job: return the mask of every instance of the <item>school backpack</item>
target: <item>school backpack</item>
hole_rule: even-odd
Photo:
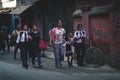
[[[52,41],[54,40],[55,35],[54,34],[56,31],[57,27],[55,27],[50,30],[49,31],[49,36]]]

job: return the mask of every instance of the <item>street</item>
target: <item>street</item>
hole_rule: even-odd
[[[77,67],[76,63],[72,64],[75,66],[69,68],[66,61],[63,62],[63,66],[59,68],[55,68],[54,63],[54,59],[48,58],[42,58],[42,60],[43,68],[37,68],[37,61],[36,63],[36,67],[33,67],[31,63],[31,60],[28,60],[29,68],[27,69],[23,68],[21,64],[21,60],[19,59],[19,55],[18,53],[17,60],[14,60],[13,57],[13,53],[11,52],[7,53],[9,52],[5,52],[0,54],[0,80],[120,80],[120,71],[113,69],[110,67],[106,65],[102,66],[98,68],[92,68],[87,66],[81,67]]]
[[[39,79],[48,80],[55,80],[55,79],[59,80],[63,79],[70,80],[120,80],[120,36],[120,0],[0,0],[0,75],[0,80],[9,80],[7,79],[16,80],[41,80]],[[17,58],[17,60],[13,59],[13,48],[10,49],[10,52],[4,51],[6,52],[1,52],[1,50],[4,50],[4,47],[8,45],[13,46],[14,43],[16,43],[16,39],[19,33],[23,32],[24,31],[25,33],[22,34],[22,39],[20,35],[17,42],[17,43],[21,42],[23,43],[29,40],[34,43],[34,39],[37,46],[38,42],[36,39],[43,38],[43,39],[47,45],[50,41],[54,43],[63,43],[65,37],[65,41],[68,42],[70,37],[72,42],[73,43],[79,43],[78,48],[76,45],[76,53],[79,54],[78,50],[81,48],[81,50],[84,54],[84,48],[94,47],[99,49],[101,54],[99,56],[95,54],[95,56],[93,55],[89,55],[93,57],[91,60],[88,60],[88,62],[97,63],[97,60],[93,59],[96,55],[99,60],[100,56],[103,56],[100,61],[102,66],[98,66],[97,68],[93,67],[87,65],[80,67],[77,66],[77,60],[78,62],[82,61],[82,58],[86,59],[83,54],[77,55],[77,59],[75,54],[74,56],[73,67],[68,67],[67,61],[66,57],[62,63],[62,67],[58,68],[55,67],[55,62],[54,57],[53,50],[49,51],[49,50],[45,51],[45,57],[42,57],[42,62],[43,68],[38,68],[37,62],[37,60],[34,68],[32,65],[32,61],[28,57],[28,69],[26,69],[22,66],[22,62],[20,59],[20,55],[18,51]],[[33,39],[35,35],[32,35],[32,33],[38,35],[39,38]],[[32,47],[32,51],[35,52],[37,51],[35,47],[33,45]],[[27,52],[23,44],[22,51],[23,52]],[[98,54],[97,50],[90,50],[90,53],[97,52]],[[85,46],[80,43],[85,43],[86,46]],[[66,52],[71,53],[71,50],[70,52],[66,50]],[[54,47],[50,45],[46,46],[52,47]],[[25,25],[26,29],[23,29]],[[28,37],[25,37],[26,33]],[[52,31],[54,33],[51,33],[51,29]],[[26,61],[25,59],[25,63],[26,65]],[[80,64],[78,63],[78,65],[82,65]],[[37,28],[32,28],[35,27]],[[68,36],[68,41],[67,39]],[[74,44],[72,45],[75,46]]]

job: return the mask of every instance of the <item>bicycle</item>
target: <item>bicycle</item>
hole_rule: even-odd
[[[92,41],[90,39],[90,45],[88,49],[86,51],[84,57],[84,61],[85,65],[90,66],[96,68],[100,66],[101,65],[102,65],[104,57],[103,56],[103,52],[98,48],[97,48],[92,45]]]

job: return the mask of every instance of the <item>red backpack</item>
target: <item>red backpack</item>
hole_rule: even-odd
[[[42,50],[47,50],[47,48],[46,44],[42,38],[40,38],[39,43],[39,49]]]

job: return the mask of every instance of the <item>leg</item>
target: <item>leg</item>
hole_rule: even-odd
[[[85,52],[85,47],[83,43],[82,43],[80,47],[82,52],[80,56],[80,61],[81,67],[83,65],[83,61]]]
[[[31,48],[31,52],[32,62],[33,67],[35,64],[35,55],[36,57],[34,47],[32,50]]]
[[[77,65],[80,66],[80,44],[76,44],[75,48],[77,57]]]
[[[72,57],[71,55],[70,66],[74,66],[72,64],[73,59],[73,55]]]
[[[28,42],[28,48],[29,56],[27,57],[32,58],[33,54],[35,54],[33,50],[34,46],[33,48],[32,42]]]
[[[61,61],[65,60],[64,59],[64,55],[65,49],[63,45],[62,47],[62,44],[59,45],[60,49],[59,53],[60,61],[59,59],[60,66],[62,66]]]
[[[9,39],[8,37],[7,40],[7,50],[10,51]]]
[[[69,68],[70,66],[70,56],[67,56],[68,66]]]
[[[38,59],[38,66],[41,67],[41,52],[40,51],[36,51],[36,55]]]
[[[22,64],[24,68],[25,66],[26,70],[28,68],[27,59],[27,47],[23,44],[22,44],[21,48],[22,60]]]
[[[17,50],[21,48],[21,45],[19,44],[17,44],[17,48],[16,53],[17,55]],[[22,60],[22,54],[20,49],[20,60]]]
[[[14,59],[16,59],[16,54],[18,49],[18,45],[16,43],[14,46]]]
[[[59,63],[59,45],[58,44],[54,44],[54,50],[55,62],[55,66],[58,67]]]

